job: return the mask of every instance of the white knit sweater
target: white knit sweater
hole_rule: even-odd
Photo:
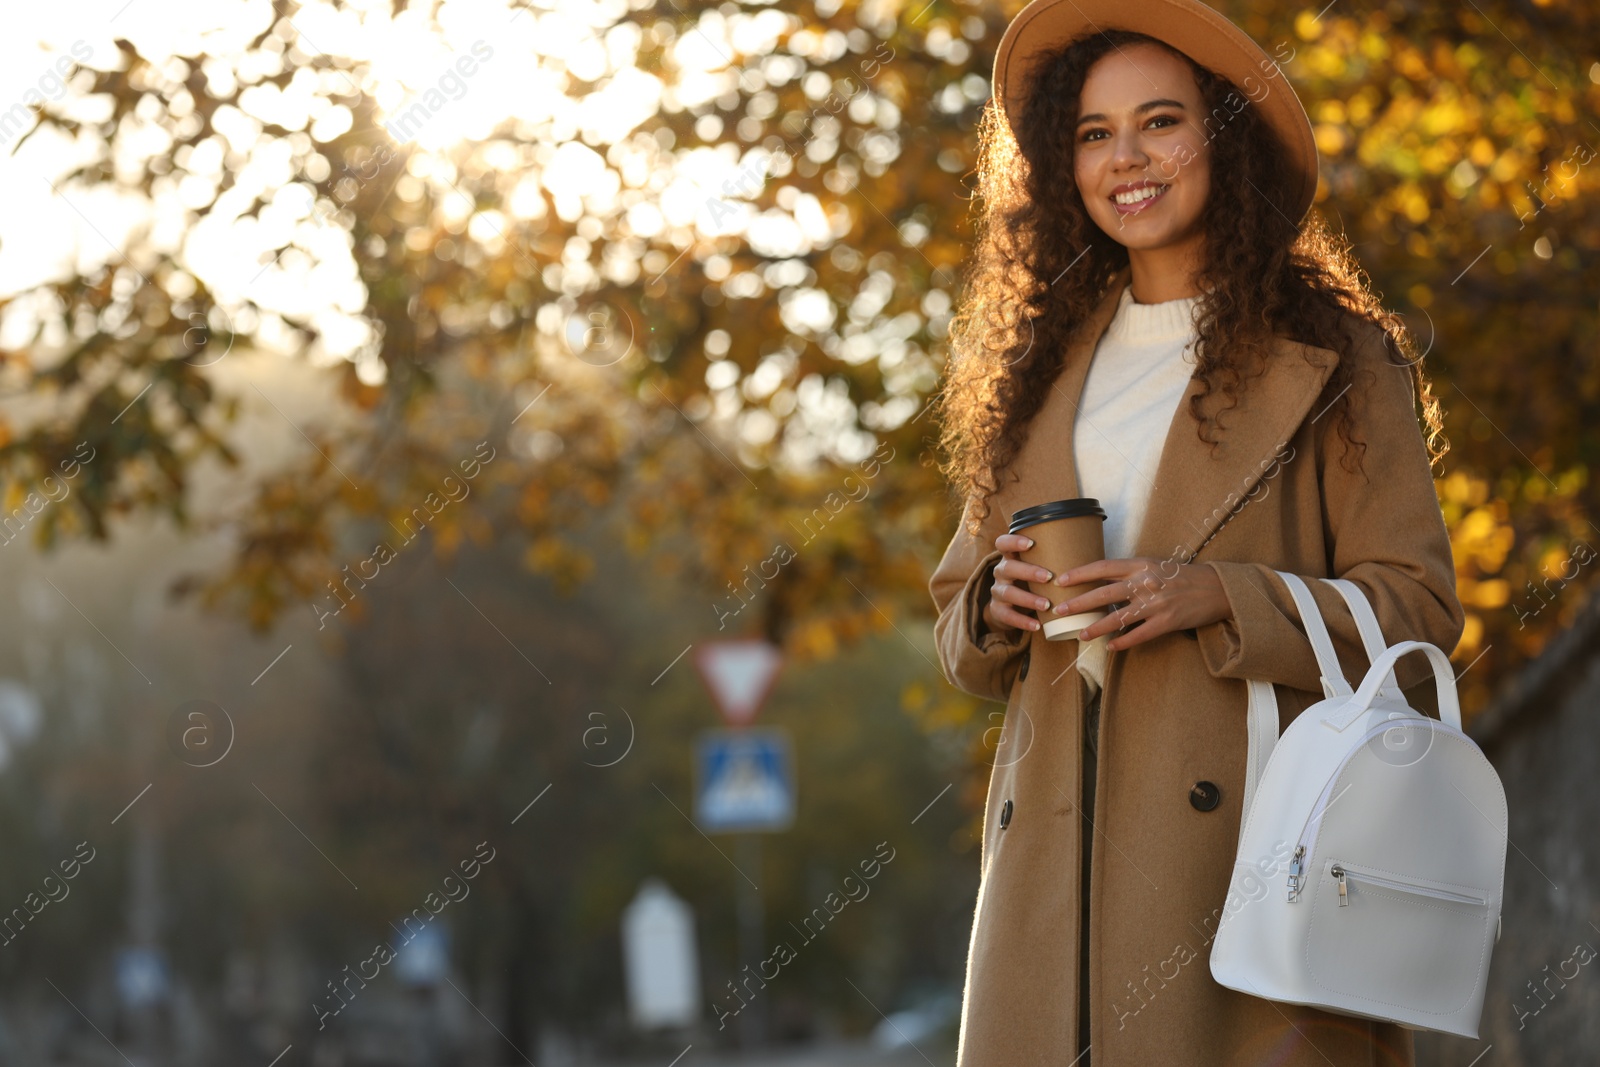
[[[1073,442],[1080,495],[1097,498],[1108,515],[1104,527],[1106,559],[1128,558],[1138,537],[1168,429],[1194,369],[1194,314],[1201,297],[1195,296],[1151,304],[1134,302],[1130,285],[1123,290],[1117,309],[1095,348],[1076,417]],[[1107,634],[1081,644],[1077,664],[1094,693],[1103,685]]]

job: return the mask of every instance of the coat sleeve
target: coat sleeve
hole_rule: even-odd
[[[1362,330],[1357,346],[1351,417],[1355,438],[1366,441],[1362,472],[1351,473],[1340,463],[1343,445],[1330,420],[1319,430],[1316,447],[1329,575],[1355,582],[1371,604],[1388,645],[1408,639],[1426,641],[1452,653],[1464,629],[1464,611],[1457,597],[1452,550],[1433,483],[1431,466],[1417,416],[1410,369],[1391,359],[1381,329]],[[1233,617],[1197,628],[1196,634],[1208,671],[1215,677],[1264,680],[1321,694],[1320,673],[1288,588],[1269,565],[1257,563],[1208,560],[1221,579]],[[1350,683],[1358,686],[1369,664],[1355,623],[1340,593],[1311,575],[1302,575],[1318,604]],[[1418,710],[1436,709],[1430,664],[1420,653],[1403,657],[1396,668],[1397,680]],[[1410,688],[1426,680],[1425,692]]]
[[[934,627],[938,658],[948,681],[963,692],[1003,703],[1008,700],[1012,683],[1021,666],[1020,654],[1027,646],[1032,632],[1021,630],[989,631],[982,621],[982,610],[993,583],[993,567],[1004,555],[993,547],[994,540],[1005,529],[1003,516],[991,501],[991,512],[977,537],[968,532],[966,520],[972,509],[971,501],[954,536],[931,577],[929,587],[938,614]]]

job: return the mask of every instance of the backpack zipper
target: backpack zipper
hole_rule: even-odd
[[[1334,785],[1357,751],[1373,738],[1407,720],[1388,719],[1368,729],[1357,743],[1351,745],[1340,763],[1329,777],[1301,831],[1287,879],[1287,900],[1292,903],[1297,902],[1305,885],[1303,872],[1313,854],[1322,815],[1332,802],[1329,797]],[[1433,722],[1434,726],[1444,725],[1430,717],[1418,715],[1418,718]]]
[[[1348,878],[1402,892],[1461,903],[1486,906],[1489,902],[1480,896],[1443,889],[1433,885],[1413,880],[1382,875],[1365,868],[1356,867],[1334,860],[1328,871],[1337,881],[1340,908],[1348,906],[1348,900],[1346,884]]]

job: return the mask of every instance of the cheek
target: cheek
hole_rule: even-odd
[[[1209,172],[1209,156],[1204,142],[1192,137],[1172,146],[1158,168],[1164,174],[1171,174],[1189,185],[1204,185]]]
[[[1200,211],[1209,197],[1210,185],[1210,174],[1204,160],[1197,160],[1192,165],[1196,167],[1189,192],[1196,211]]]
[[[1110,160],[1110,154],[1106,147],[1104,137],[1087,141],[1075,142],[1072,155],[1074,172],[1080,186],[1093,184],[1104,179],[1106,170]]]
[[[1189,143],[1185,151],[1186,156],[1189,160],[1184,169],[1191,173],[1197,185],[1208,188],[1211,169],[1212,154],[1209,144],[1203,141]]]
[[[1093,158],[1080,155],[1075,159],[1074,176],[1078,194],[1088,211],[1095,215],[1103,216],[1111,212],[1109,206],[1103,197],[1093,195],[1091,191],[1100,188],[1104,183],[1100,167]]]
[[[1178,166],[1175,190],[1181,194],[1181,201],[1187,212],[1198,212],[1209,196],[1210,184],[1210,158],[1208,153],[1183,151],[1177,154],[1167,164],[1168,169]]]

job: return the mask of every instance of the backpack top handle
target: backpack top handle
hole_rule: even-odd
[[[1376,697],[1385,672],[1404,655],[1416,651],[1424,652],[1430,661],[1434,673],[1440,721],[1459,731],[1462,725],[1454,671],[1444,650],[1430,643],[1406,639],[1388,648],[1372,666],[1360,687],[1353,696],[1343,714],[1327,718],[1324,724],[1335,730],[1342,730],[1368,709]]]

